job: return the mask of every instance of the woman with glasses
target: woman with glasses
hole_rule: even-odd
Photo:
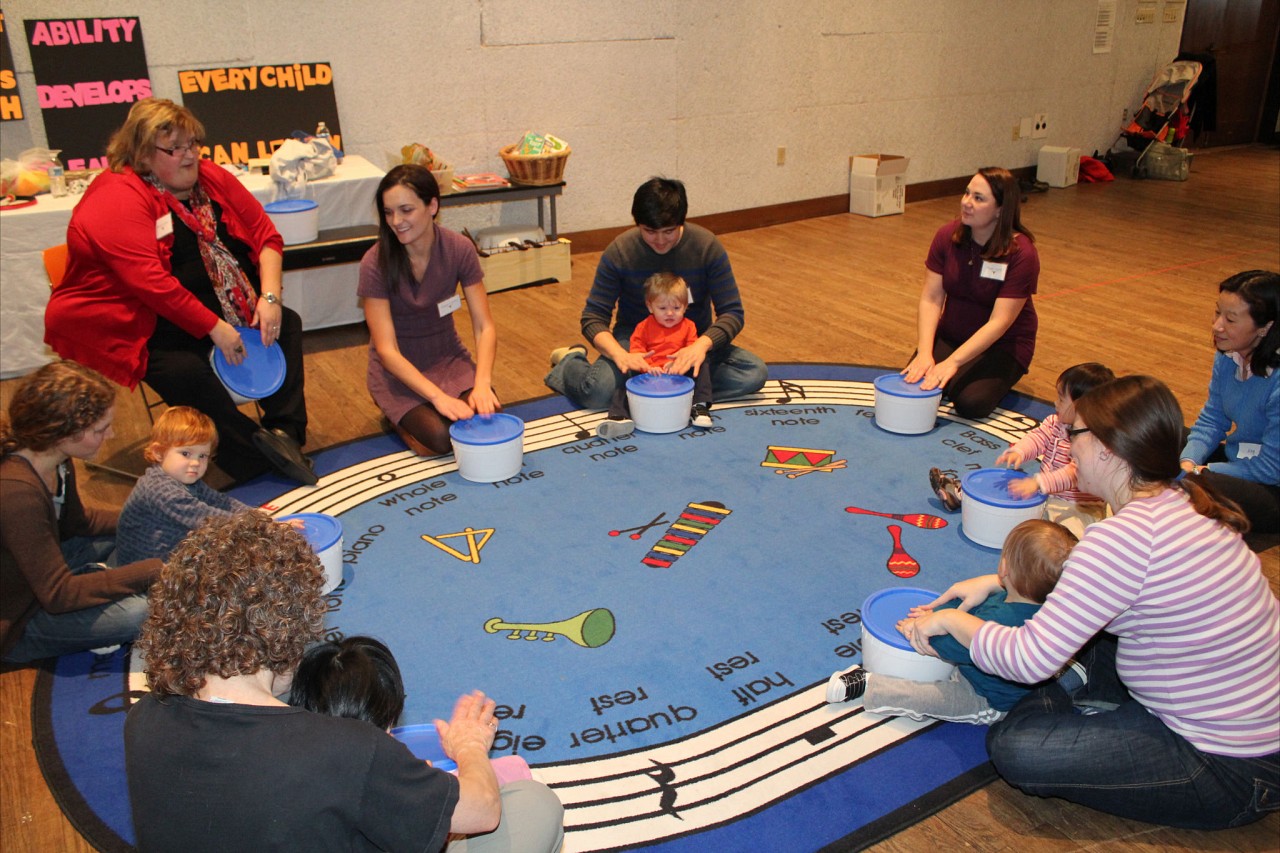
[[[948,633],[969,648],[975,665],[983,671],[1028,684],[1040,684],[991,729],[986,742],[994,765],[1005,780],[1031,794],[1058,797],[1126,818],[1195,829],[1227,828],[1256,821],[1280,806],[1280,603],[1241,534],[1248,524],[1237,508],[1182,471],[1178,460],[1184,429],[1181,409],[1167,386],[1149,376],[1126,376],[1081,396],[1069,434],[1081,488],[1105,498],[1116,515],[1090,525],[1066,562],[1057,585],[1035,616],[1016,629],[987,622],[965,612],[1000,585],[994,574],[957,583],[932,604],[959,598],[959,610],[921,611],[898,625],[917,651],[929,653],[928,637]],[[1079,672],[1045,682],[1076,658]]]
[[[63,357],[91,366],[129,389],[144,380],[170,405],[188,405],[212,417],[221,437],[217,465],[235,480],[245,480],[272,468],[299,482],[314,484],[317,479],[301,450],[307,426],[299,316],[282,304],[282,240],[261,205],[233,175],[202,156],[203,125],[185,108],[168,100],[149,98],[136,103],[107,146],[108,168],[93,181],[74,211],[68,229],[68,265],[63,282],[55,288],[45,313],[46,342]],[[215,346],[233,366],[246,357],[237,327],[255,327],[266,347],[278,342],[285,356],[286,375],[281,389],[261,401],[262,426],[241,412],[212,370],[209,357]]]

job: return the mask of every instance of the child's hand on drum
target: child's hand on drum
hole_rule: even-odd
[[[1020,499],[1027,499],[1039,494],[1040,490],[1038,482],[1035,476],[1028,476],[1018,479],[1010,480],[1008,484],[1008,490],[1011,496]]]

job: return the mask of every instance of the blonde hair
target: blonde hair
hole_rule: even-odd
[[[1037,603],[1043,603],[1058,581],[1066,559],[1079,540],[1074,533],[1062,525],[1042,519],[1022,521],[1007,536],[1002,551],[1002,559],[1005,563],[1008,582],[1019,594]]]
[[[686,281],[679,275],[669,272],[660,272],[654,274],[647,279],[644,285],[644,297],[647,306],[651,306],[658,300],[665,297],[671,297],[686,304],[689,297],[689,290]]]
[[[108,144],[106,153],[110,171],[120,173],[127,165],[139,174],[148,174],[156,140],[161,136],[172,132],[185,131],[194,139],[203,140],[205,136],[205,128],[190,110],[167,99],[148,98],[136,102],[130,110],[125,122],[112,136]]]
[[[185,406],[176,406],[168,409],[160,415],[153,425],[150,441],[144,451],[144,457],[147,462],[154,464],[160,463],[168,450],[177,447],[184,447],[209,443],[211,451],[216,449],[218,437],[215,425],[207,415],[193,408]]]

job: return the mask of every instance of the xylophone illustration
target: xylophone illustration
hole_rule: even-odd
[[[655,543],[641,562],[646,565],[658,568],[668,568],[694,546],[732,512],[719,502],[713,501],[689,503],[659,541]]]

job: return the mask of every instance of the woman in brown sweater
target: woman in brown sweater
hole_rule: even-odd
[[[0,660],[22,662],[131,641],[147,614],[145,593],[160,572],[161,560],[152,559],[113,569],[104,564],[112,556],[118,512],[86,507],[80,502],[71,458],[90,459],[111,434],[116,387],[92,369],[66,361],[49,364],[29,376],[15,393],[6,418],[0,419]]]

